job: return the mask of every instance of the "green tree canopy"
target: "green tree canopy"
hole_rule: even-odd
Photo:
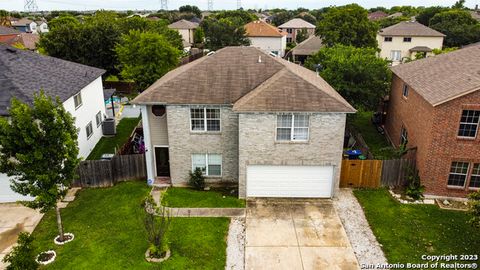
[[[201,24],[205,34],[205,47],[210,50],[217,50],[227,46],[239,46],[241,45],[248,46],[250,43],[249,39],[246,37],[246,33],[242,23],[237,20],[232,20],[229,18],[218,19],[207,17]]]
[[[378,27],[374,22],[369,21],[367,15],[368,15],[367,10],[356,4],[351,4],[345,6],[337,7],[329,9],[323,16],[323,19],[317,24],[316,34],[322,38],[324,43],[328,46],[333,46],[336,44],[351,45],[357,47],[377,47],[376,34]]]
[[[477,20],[473,19],[471,15],[468,11],[460,10],[450,10],[441,12],[432,17],[430,21],[430,27],[446,35],[444,42],[445,47],[458,47],[480,41],[480,24]]]
[[[195,15],[196,17],[201,18],[202,16],[200,9],[196,6],[192,5],[186,5],[179,7],[179,12],[186,13],[191,13]]]
[[[416,21],[426,26],[429,26],[430,19],[438,13],[448,10],[448,8],[440,6],[431,6],[433,7],[428,7],[422,10],[416,17]]]
[[[74,118],[66,111],[58,98],[55,100],[42,93],[34,95],[33,107],[14,98],[9,111],[9,119],[0,117],[0,172],[12,177],[12,189],[19,194],[35,197],[34,201],[24,202],[26,206],[37,209],[44,213],[54,208],[56,208],[59,233],[63,241],[63,228],[61,223],[60,212],[56,204],[66,193],[65,187],[69,187],[75,176],[78,163],[77,129],[74,124]]]
[[[388,92],[391,78],[391,73],[386,60],[377,57],[375,48],[357,48],[352,46],[336,45],[332,47],[324,47],[317,53],[308,58],[304,65],[308,68],[319,71],[319,75],[324,79],[346,99],[351,104],[355,107],[368,110],[375,110],[380,99]]]
[[[272,20],[272,24],[276,26],[279,26],[294,18],[294,15],[291,11],[283,10],[284,11],[280,11],[274,14]]]
[[[307,29],[303,28],[305,29],[302,29],[297,33],[296,38],[296,43],[300,43],[307,39],[309,36]]]
[[[50,31],[52,31],[57,28],[64,26],[68,27],[72,27],[74,28],[80,25],[80,22],[73,16],[69,14],[65,14],[67,15],[62,15],[56,18],[55,18],[48,22],[48,26]]]
[[[401,16],[397,17],[387,17],[377,20],[376,22],[378,25],[380,29],[385,28],[389,26],[397,24],[403,21],[409,21],[410,19],[410,17],[404,16]]]
[[[121,42],[114,48],[118,55],[121,70],[120,75],[124,78],[134,80],[143,91],[145,89],[169,71],[176,67],[179,61],[181,51],[171,45],[165,37],[157,33],[149,32],[142,32],[138,30],[131,30],[129,34],[121,36]]]
[[[213,16],[218,20],[226,19],[230,21],[238,26],[242,26],[250,22],[254,21],[258,19],[258,17],[253,14],[243,10],[230,10],[226,11],[222,11],[218,13],[217,13]]]

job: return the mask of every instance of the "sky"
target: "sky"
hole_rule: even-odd
[[[405,0],[401,1],[397,0],[336,0],[334,1],[320,0],[241,0],[243,9],[253,8],[260,9],[283,8],[294,9],[301,7],[312,9],[334,5],[339,6],[355,2],[366,8],[381,6],[388,7],[399,5],[426,6],[442,5],[443,6],[451,6],[457,0]],[[39,10],[91,10],[102,9],[125,10],[157,10],[161,8],[160,0],[36,0]],[[189,4],[198,6],[201,10],[206,10],[208,0],[168,0],[168,9],[176,9],[180,6]],[[24,8],[24,0],[0,0],[0,9],[22,11]],[[237,0],[213,0],[213,6],[215,10],[228,9],[237,9]],[[472,8],[477,4],[480,4],[480,0],[466,0],[465,6]]]

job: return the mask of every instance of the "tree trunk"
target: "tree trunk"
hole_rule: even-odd
[[[57,220],[57,225],[59,233],[59,241],[62,242],[64,241],[64,235],[62,222],[60,213],[60,209],[57,204],[55,207]]]

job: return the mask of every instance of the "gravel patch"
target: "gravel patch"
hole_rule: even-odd
[[[244,270],[245,242],[245,218],[232,218],[230,223],[229,228],[227,243],[227,256],[226,265],[225,269],[230,270]]]
[[[334,206],[341,220],[360,265],[379,264],[384,264],[388,262],[383,252],[367,221],[362,208],[350,189],[340,189],[336,198],[333,200]]]

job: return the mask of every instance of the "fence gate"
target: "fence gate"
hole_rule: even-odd
[[[382,160],[342,160],[342,164],[340,182],[340,187],[365,187],[376,188],[381,186],[382,170]]]

